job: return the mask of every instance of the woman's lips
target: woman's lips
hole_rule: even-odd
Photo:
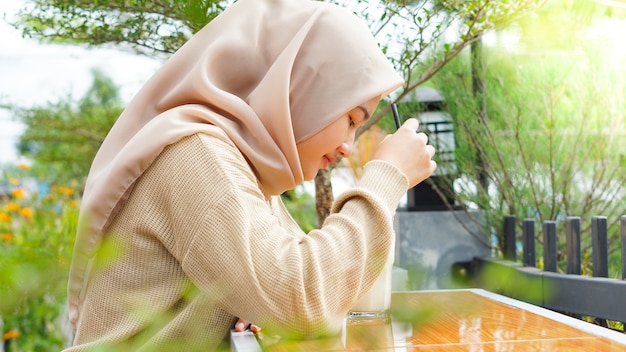
[[[324,155],[322,161],[323,159],[323,167],[321,168],[326,168],[333,162],[334,162],[333,158],[330,157],[326,155]]]

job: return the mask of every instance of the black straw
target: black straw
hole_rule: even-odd
[[[391,106],[395,122],[397,130],[398,129],[399,129],[401,125],[398,112],[397,109],[397,107],[395,103],[392,103]]]

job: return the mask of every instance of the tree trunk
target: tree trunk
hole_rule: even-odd
[[[486,84],[482,53],[483,47],[482,42],[482,38],[480,38],[470,45],[471,56],[471,68],[472,86],[475,99],[477,99],[478,107],[478,118],[480,123],[486,128],[487,114],[485,96],[485,86]],[[487,166],[483,156],[479,154],[478,156],[479,182],[481,188],[486,192],[488,187]]]
[[[330,209],[334,200],[332,187],[331,180],[331,173],[330,169],[320,169],[318,173],[315,178],[316,200],[316,210],[318,221],[318,226],[321,227],[323,223],[330,213]]]

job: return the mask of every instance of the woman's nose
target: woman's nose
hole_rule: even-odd
[[[337,150],[339,154],[343,157],[348,157],[351,155],[353,147],[353,143],[349,142],[343,142],[338,148]]]

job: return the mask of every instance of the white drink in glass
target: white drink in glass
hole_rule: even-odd
[[[374,317],[387,315],[390,307],[392,290],[392,276],[395,248],[395,234],[391,245],[387,260],[381,273],[371,288],[351,310],[349,314],[350,317]]]

